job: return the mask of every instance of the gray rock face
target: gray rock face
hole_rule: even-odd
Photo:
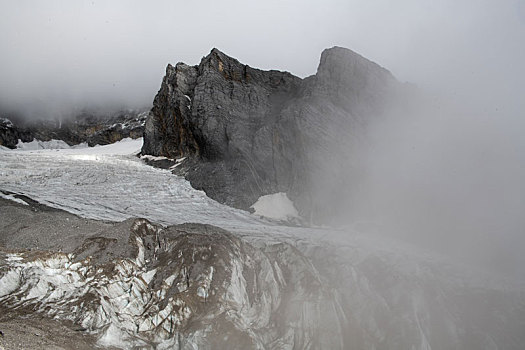
[[[146,123],[142,153],[173,158],[188,157],[176,172],[185,176],[195,188],[204,190],[209,196],[221,202],[238,208],[247,209],[262,195],[287,191],[303,216],[325,217],[334,208],[327,208],[323,200],[327,190],[321,183],[333,183],[337,194],[348,174],[334,167],[351,162],[347,154],[352,145],[361,137],[367,120],[381,114],[390,95],[399,85],[388,71],[347,49],[335,47],[323,52],[317,74],[305,79],[298,78],[287,72],[258,70],[245,65],[215,49],[196,66],[191,67],[181,63],[174,66],[168,65],[162,85]]]
[[[90,116],[86,119],[81,119],[70,125],[66,124],[67,127],[70,127],[73,133],[78,134],[82,142],[87,142],[89,146],[102,145],[110,144],[121,140],[125,138],[131,138],[135,139],[141,137],[144,130],[147,113],[142,110],[128,110],[105,116]]]
[[[24,142],[31,142],[32,138],[29,132],[18,129],[9,119],[5,118],[0,118],[0,146],[15,149],[19,139],[20,139]]]

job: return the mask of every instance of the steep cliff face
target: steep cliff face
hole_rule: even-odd
[[[245,65],[215,49],[196,66],[191,67],[179,62],[175,67],[169,65],[146,124],[142,153],[173,158],[187,157],[183,165],[176,168],[176,172],[185,176],[195,188],[204,190],[209,196],[223,203],[246,210],[262,195],[285,191],[295,202],[303,216],[323,217],[329,211],[321,201],[326,189],[320,183],[331,182],[339,186],[348,174],[332,167],[348,163],[348,151],[360,137],[367,120],[381,114],[391,91],[397,87],[397,83],[388,71],[347,49],[335,47],[323,52],[317,74],[305,79],[298,78],[287,72],[258,70]]]

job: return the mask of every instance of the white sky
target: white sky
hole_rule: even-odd
[[[523,91],[525,52],[525,5],[519,0],[397,0],[253,1],[249,0],[199,1],[142,1],[0,0],[0,106],[44,106],[57,111],[84,104],[117,102],[130,105],[150,104],[159,87],[167,63],[184,62],[195,65],[213,46],[249,65],[260,68],[286,70],[302,77],[315,73],[321,51],[325,48],[337,45],[352,49],[392,71],[400,80],[413,82],[419,85],[437,87],[461,94],[469,94],[474,86],[477,96],[483,95],[482,100],[494,99],[493,104],[501,104],[501,97],[518,96]]]

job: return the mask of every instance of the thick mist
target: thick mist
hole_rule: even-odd
[[[369,120],[366,142],[350,151],[360,162],[361,170],[354,183],[353,195],[348,200],[347,221],[354,229],[400,239],[449,256],[455,260],[504,274],[525,278],[522,268],[525,262],[522,251],[525,244],[525,143],[520,135],[524,127],[519,115],[502,111],[475,97],[478,91],[472,90],[472,99],[464,100],[439,92],[417,88],[411,93],[410,106],[390,106],[386,116]]]

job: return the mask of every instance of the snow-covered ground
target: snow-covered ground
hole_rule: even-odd
[[[208,198],[204,192],[195,190],[182,178],[173,175],[167,170],[157,169],[147,165],[136,156],[142,145],[142,139],[133,140],[127,139],[110,145],[80,148],[0,151],[0,189],[19,194],[24,194],[44,204],[71,212],[87,218],[118,221],[133,217],[143,217],[165,225],[189,222],[197,222],[223,224],[235,222],[242,223],[257,222],[256,218],[247,213],[224,206]]]
[[[440,257],[405,244],[370,235],[332,229],[293,227],[225,206],[208,198],[204,192],[193,189],[185,179],[173,175],[170,171],[151,167],[136,156],[142,145],[141,139],[121,141],[112,145],[89,148],[26,150],[0,150],[0,191],[4,191],[4,198],[17,199],[7,193],[22,194],[49,206],[56,207],[87,218],[117,221],[132,217],[142,217],[163,225],[191,222],[211,224],[227,229],[259,247],[281,242],[290,243],[311,259],[313,269],[327,285],[323,286],[326,300],[306,301],[297,309],[301,310],[304,324],[290,326],[295,329],[318,327],[307,323],[323,320],[321,305],[333,318],[336,314],[337,323],[323,326],[331,328],[344,344],[362,344],[361,348],[418,349],[520,349],[525,340],[519,329],[525,322],[525,288],[517,281],[504,281],[496,276],[475,274],[448,262],[446,258]],[[259,202],[257,212],[274,209],[276,196]],[[302,266],[284,256],[281,268],[292,269]],[[6,263],[12,269],[21,269],[14,255]],[[292,274],[292,280],[305,272],[299,269]],[[293,213],[291,203],[287,203],[287,209]],[[279,205],[285,196],[278,194]],[[2,279],[4,284],[10,281],[6,278]]]
[[[188,181],[165,170],[152,167],[136,156],[142,147],[142,139],[125,139],[110,145],[80,148],[25,150],[0,150],[0,190],[25,195],[43,204],[68,211],[83,217],[102,220],[119,221],[134,217],[141,217],[166,226],[190,222],[212,224],[243,235],[258,236],[268,239],[268,233],[299,240],[309,236],[324,239],[327,232],[323,230],[289,227],[250,213],[223,205],[207,197],[204,192],[193,189]],[[286,203],[288,212],[292,203]],[[270,217],[275,217],[275,213],[266,214]]]

